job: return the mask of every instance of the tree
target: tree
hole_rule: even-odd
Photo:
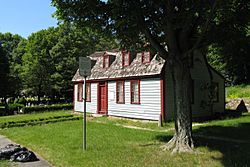
[[[37,96],[40,104],[40,97],[45,95],[46,96],[53,100],[62,97],[68,101],[71,101],[73,96],[73,86],[71,80],[78,67],[78,58],[81,56],[86,56],[103,47],[105,48],[109,46],[110,50],[117,45],[112,38],[106,38],[103,34],[99,34],[88,27],[79,28],[70,23],[64,23],[55,28],[53,27],[33,33],[29,36],[27,41],[21,42],[16,50],[14,50],[14,54],[17,60],[21,57],[22,61],[21,66],[16,65],[16,68],[21,74],[24,91],[27,95]]]
[[[6,88],[8,87],[8,83],[9,67],[7,55],[3,48],[2,47],[0,43],[0,82],[1,80],[0,85],[0,98],[4,98],[4,101],[6,105],[6,101],[7,95],[8,93]]]
[[[190,70],[191,55],[194,50],[207,45],[207,33],[214,18],[216,9],[222,9],[221,6],[226,3],[214,0],[208,1],[203,0],[201,1],[188,0],[184,1],[174,1],[170,0],[166,1],[161,0],[155,1],[151,0],[145,1],[115,0],[101,1],[103,0],[52,0],[52,4],[57,8],[55,15],[59,20],[64,20],[78,23],[80,25],[87,25],[102,31],[116,35],[121,40],[121,44],[126,47],[133,45],[140,48],[145,42],[149,41],[152,47],[158,52],[160,56],[166,59],[171,72],[174,84],[175,124],[175,134],[171,140],[164,146],[164,149],[173,149],[173,152],[187,152],[192,151],[193,145],[192,133],[191,97],[191,93],[189,88],[191,83]]]
[[[28,37],[28,40],[26,46],[25,53],[22,57],[22,65],[21,76],[24,87],[24,88],[29,95],[34,95],[38,96],[38,103],[40,103],[40,97],[44,95],[50,95],[51,91],[51,81],[50,76],[54,69],[53,60],[49,52],[50,49],[54,46],[57,41],[57,39],[54,35],[56,31],[55,30],[54,28],[50,28],[47,30],[42,30],[32,34]]]
[[[60,24],[57,28],[57,34],[58,42],[54,45],[50,51],[54,64],[55,69],[51,76],[54,93],[59,97],[64,97],[71,101],[69,94],[73,96],[73,92],[71,79],[78,67],[78,60],[80,56],[85,56],[89,55],[97,50],[102,50],[107,48],[112,49],[117,46],[115,42],[112,38],[106,38],[103,34],[99,34],[91,29],[87,27],[79,28],[72,24],[68,23]]]
[[[20,83],[21,83],[19,78],[17,75],[17,74],[14,69],[16,65],[17,62],[13,56],[13,51],[23,39],[22,37],[16,34],[14,35],[10,33],[3,33],[5,34],[0,33],[0,43],[2,58],[1,56],[2,61],[0,61],[2,67],[0,68],[4,69],[1,74],[6,79],[1,79],[2,84],[4,84],[2,88],[5,93],[4,93],[5,98],[7,98],[7,96],[15,96],[19,94],[21,89]]]
[[[250,45],[250,30],[249,19],[250,15],[249,10],[250,6],[250,2],[245,0],[231,0],[230,3],[226,3],[225,7],[217,12],[215,18],[212,23],[215,25],[213,29],[211,29],[210,38],[213,43],[208,49],[208,54],[209,62],[226,77],[227,81],[231,84],[248,84],[250,81],[250,57],[248,56],[250,52],[249,43]]]
[[[26,39],[22,39],[18,44],[16,48],[13,49],[12,54],[12,61],[10,63],[10,67],[12,76],[12,80],[11,80],[14,86],[12,86],[12,89],[15,90],[15,95],[22,95],[23,86],[22,77],[21,79],[22,67],[23,62],[22,59],[23,57],[26,52],[26,47],[27,41]]]

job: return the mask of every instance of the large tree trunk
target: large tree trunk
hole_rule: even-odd
[[[184,61],[179,61],[175,59],[170,67],[172,75],[174,88],[174,101],[175,109],[174,113],[175,125],[175,134],[171,140],[165,145],[164,144],[163,148],[169,150],[173,150],[173,152],[192,152],[193,145],[192,132],[192,124],[191,103],[191,79],[189,63]]]

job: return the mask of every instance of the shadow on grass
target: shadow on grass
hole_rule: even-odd
[[[250,166],[250,123],[241,123],[236,126],[211,126],[201,127],[197,129],[193,130],[193,134],[196,148],[203,147],[207,147],[211,151],[218,151],[222,153],[222,157],[214,157],[214,160],[219,161],[225,166],[236,166],[245,167]],[[172,136],[165,134],[167,135],[160,135],[156,136],[157,141],[168,142]]]

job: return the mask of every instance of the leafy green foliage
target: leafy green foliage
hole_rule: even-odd
[[[23,108],[23,112],[26,113],[34,113],[41,112],[50,111],[63,110],[61,109],[67,110],[71,110],[73,109],[73,105],[71,104],[55,104],[57,105],[53,105],[39,106],[32,106]]]
[[[250,52],[249,45],[250,38],[249,29],[250,31],[249,19],[250,15],[249,14],[250,2],[245,0],[231,0],[227,2],[223,9],[216,12],[216,16],[212,23],[213,23],[214,27],[210,33],[210,40],[215,43],[209,48],[209,59],[211,64],[217,69],[222,72],[230,84],[248,84],[250,81],[250,57],[248,56]]]
[[[7,57],[6,53],[1,46],[0,44],[0,82],[1,80],[0,85],[0,97],[6,97],[8,92],[7,91],[6,86],[7,88],[8,83],[9,67],[8,57]]]
[[[9,113],[7,114],[9,115],[13,115],[15,111],[16,112],[17,112],[26,106],[22,105],[24,104],[12,103],[14,104],[8,104],[8,109],[7,109]]]
[[[78,60],[80,56],[87,56],[94,52],[98,50],[112,49],[116,47],[116,43],[111,39],[104,37],[100,34],[98,34],[91,29],[86,27],[80,29],[69,23],[61,24],[57,29],[58,42],[56,43],[50,51],[51,56],[53,60],[54,66],[54,70],[51,75],[52,87],[57,96],[65,97],[69,97],[69,95],[73,94],[72,84],[71,80],[73,76],[78,68]]]
[[[39,100],[41,96],[46,94],[47,95],[51,93],[51,86],[50,75],[53,70],[53,61],[51,56],[50,55],[49,51],[53,46],[53,41],[55,44],[56,37],[54,36],[55,32],[55,28],[50,28],[47,30],[42,30],[29,36],[28,41],[26,47],[26,51],[22,58],[22,74],[21,72],[22,81],[24,85],[24,87],[29,94],[37,95]]]
[[[3,33],[5,34],[0,33],[0,81],[1,79],[0,88],[0,97],[14,96],[20,93],[20,87],[21,87],[20,83],[21,83],[18,75],[16,72],[16,65],[20,62],[17,62],[15,56],[13,55],[13,51],[23,39],[21,36],[17,35],[13,35],[10,33]]]
[[[17,98],[14,100],[14,104],[15,103],[21,104],[25,106],[27,101],[24,97],[20,97],[22,98]]]
[[[51,27],[51,28],[34,33],[29,37],[26,44],[20,45],[15,51],[18,57],[22,57],[21,76],[24,87],[23,93],[27,95],[37,95],[39,100],[44,95],[53,99],[61,97],[71,100],[73,93],[72,84],[71,80],[78,67],[78,60],[80,56],[86,56],[97,50],[111,49],[116,48],[117,45],[113,38],[109,38],[98,33],[89,28],[85,27],[81,29],[70,23],[64,23],[55,28]]]

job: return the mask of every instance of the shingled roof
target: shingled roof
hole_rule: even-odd
[[[137,53],[132,61],[129,66],[122,66],[122,52],[120,51],[113,52],[115,51],[111,52],[96,52],[93,54],[89,56],[94,63],[95,63],[92,68],[91,71],[91,75],[87,77],[87,80],[111,79],[122,78],[136,77],[143,76],[150,76],[157,75],[161,74],[161,72],[165,63],[165,60],[163,59],[158,55],[157,54],[153,56],[152,60],[148,63],[141,63],[141,53]],[[105,55],[109,55],[113,57],[115,59],[113,60],[108,68],[103,68],[103,56]],[[80,81],[84,79],[79,73],[79,68],[73,77],[72,81]]]

